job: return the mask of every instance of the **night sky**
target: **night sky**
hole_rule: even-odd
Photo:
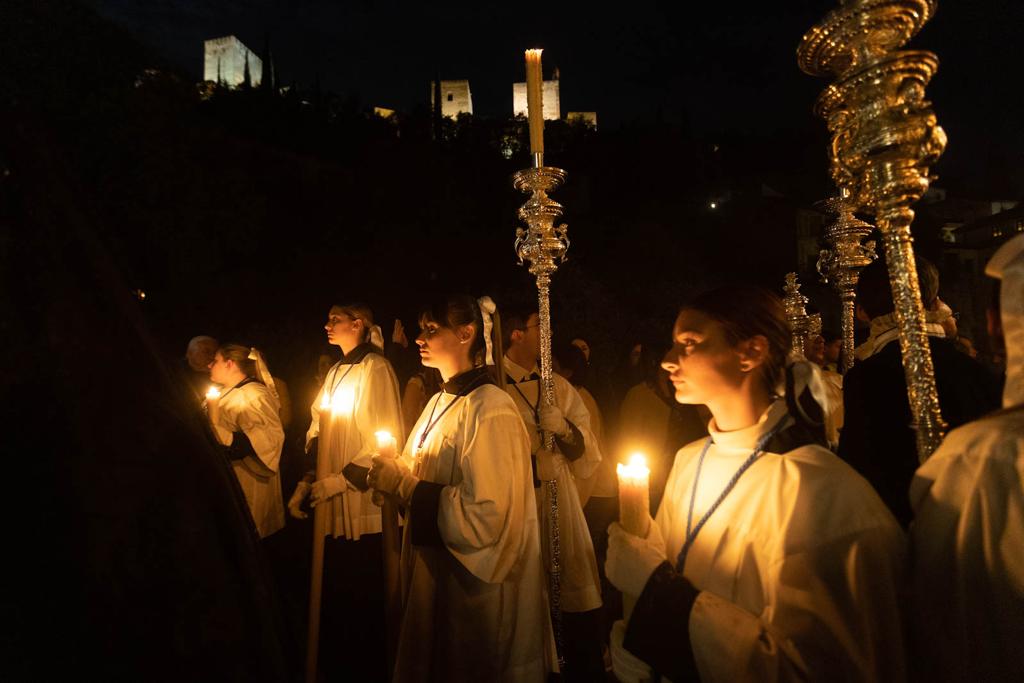
[[[511,111],[511,82],[523,79],[522,49],[543,46],[547,76],[556,65],[561,71],[562,111],[597,111],[601,127],[663,119],[684,122],[697,136],[729,131],[766,135],[816,124],[808,112],[824,81],[804,75],[796,68],[795,49],[803,33],[837,3],[827,0],[793,0],[783,3],[747,2],[682,3],[678,2],[585,3],[477,3],[457,4],[336,2],[332,0],[221,0],[217,2],[90,0],[98,12],[122,24],[191,77],[201,78],[203,39],[234,33],[258,53],[269,35],[282,82],[312,83],[318,76],[324,88],[356,96],[363,105],[410,109],[429,101],[428,81],[437,73],[448,79],[469,78],[477,115],[504,116]],[[1016,46],[1024,19],[1024,2],[979,0],[968,2],[941,2],[938,13],[909,47],[936,50],[943,65],[928,92],[952,141],[944,163],[961,175],[1002,145],[1015,157],[1024,153],[1024,137],[1017,125],[1023,64]]]

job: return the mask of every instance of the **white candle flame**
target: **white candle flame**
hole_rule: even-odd
[[[639,478],[649,476],[650,471],[646,463],[646,458],[638,452],[631,455],[628,464],[619,463],[617,466],[617,474],[631,478]]]
[[[220,397],[221,393],[217,387],[211,386],[206,394],[206,399],[215,399]]]

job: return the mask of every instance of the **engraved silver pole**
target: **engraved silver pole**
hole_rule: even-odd
[[[513,182],[515,188],[530,195],[529,199],[518,211],[518,217],[529,227],[516,229],[515,249],[521,265],[528,262],[528,269],[537,279],[540,346],[541,400],[548,405],[554,405],[554,382],[552,373],[550,295],[551,276],[564,259],[569,243],[566,224],[555,227],[555,223],[562,215],[563,207],[549,198],[547,193],[556,189],[565,181],[566,173],[562,169],[543,166],[543,153],[533,154],[533,167],[516,173]],[[561,565],[558,514],[558,487],[555,479],[547,482],[550,501],[550,514],[548,537],[551,559],[551,610],[559,661],[564,665],[562,633],[562,614],[560,602],[560,579]],[[544,433],[545,449],[554,450],[554,435]]]

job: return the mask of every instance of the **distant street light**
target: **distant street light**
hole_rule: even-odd
[[[713,201],[711,201],[709,205],[710,207],[710,209],[716,209],[717,207],[717,202]]]

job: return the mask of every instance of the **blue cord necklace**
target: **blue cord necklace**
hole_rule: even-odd
[[[705,456],[713,442],[712,437],[708,438],[700,454],[692,488],[687,518],[686,539],[677,557],[676,571],[682,574],[688,553],[701,529],[723,501],[733,489],[742,475],[749,469],[760,456],[768,443],[781,429],[782,425],[787,421],[785,415],[775,426],[758,440],[753,451],[734,474],[718,497],[701,518],[695,527],[692,526],[693,515],[698,485]]]

